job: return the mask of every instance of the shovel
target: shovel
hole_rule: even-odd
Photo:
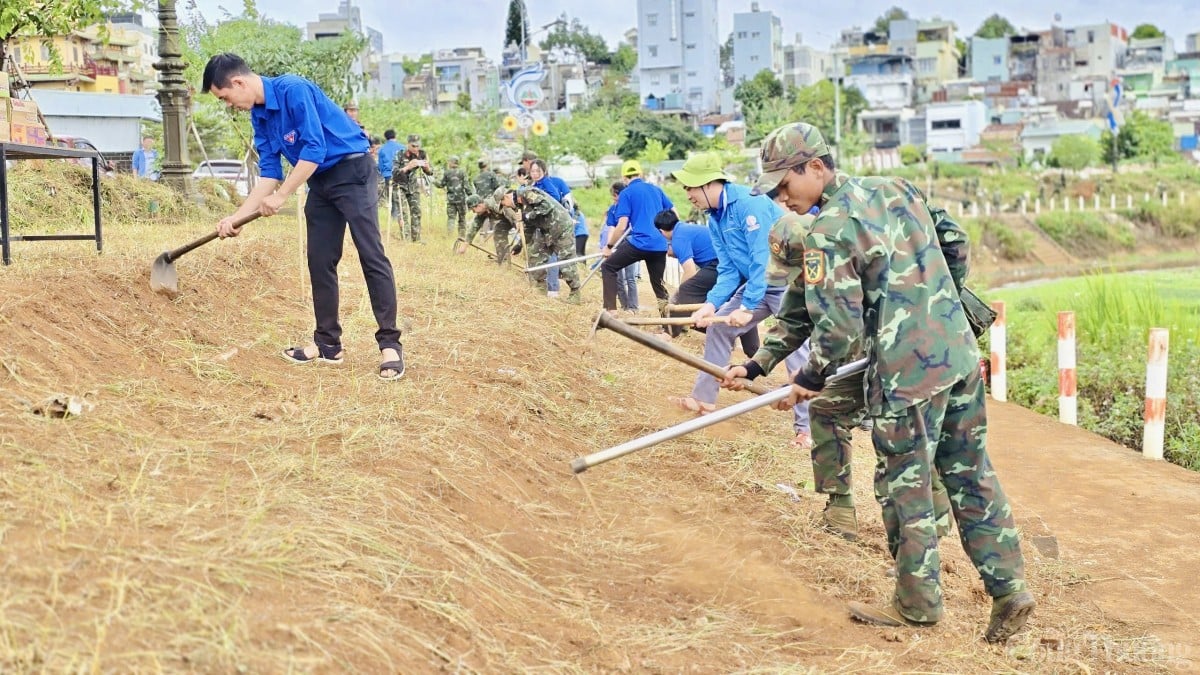
[[[165,252],[158,257],[152,265],[150,283],[152,291],[174,296],[179,294],[177,274],[174,265],[175,260],[187,253],[218,238],[218,234],[215,230],[209,234],[174,250]],[[260,214],[256,212],[243,217],[234,222],[235,229],[239,229],[246,224],[258,218]]]

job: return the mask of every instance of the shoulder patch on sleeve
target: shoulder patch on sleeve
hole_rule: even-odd
[[[824,281],[826,274],[826,264],[824,251],[820,249],[806,249],[804,253],[804,275],[806,284],[817,284]]]
[[[757,219],[755,215],[751,214],[746,217],[745,222],[747,231],[753,232],[757,230],[761,226]]]

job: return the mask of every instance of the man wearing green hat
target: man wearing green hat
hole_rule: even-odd
[[[811,359],[796,376],[787,404],[819,396],[835,367],[861,350],[870,360],[864,381],[867,409],[874,422],[873,439],[879,463],[875,478],[890,550],[896,562],[897,584],[891,601],[880,607],[852,601],[848,608],[855,619],[879,626],[916,626],[936,624],[943,612],[933,494],[933,470],[940,472],[949,493],[962,543],[994,601],[985,639],[1001,643],[1023,627],[1036,605],[1023,576],[1023,558],[1012,512],[986,453],[986,412],[977,343],[959,297],[967,272],[968,241],[965,232],[940,210],[929,207],[920,191],[903,179],[853,178],[835,170],[822,134],[812,125],[796,123],[777,128],[763,141],[761,156],[764,172],[754,187],[797,213],[821,209],[803,240],[802,283],[790,286],[779,320],[786,339],[795,343],[811,335]]]
[[[706,327],[704,359],[716,365],[728,364],[735,340],[749,331],[757,331],[759,322],[777,312],[786,289],[783,285],[767,286],[768,229],[784,212],[767,197],[751,195],[748,187],[735,184],[723,168],[718,155],[711,153],[692,155],[673,176],[685,189],[689,200],[696,208],[708,214],[711,239],[718,256],[717,280],[706,296],[704,305],[692,315],[698,327]],[[714,410],[720,382],[709,374],[698,373],[690,396],[671,398],[672,402],[684,409],[702,413]],[[807,401],[796,404],[794,412],[795,445],[804,449],[811,447]],[[806,355],[799,352],[788,357],[789,370],[798,370]],[[713,316],[729,317],[727,324],[709,324]]]

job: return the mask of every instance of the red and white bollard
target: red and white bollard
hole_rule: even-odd
[[[1059,379],[1059,419],[1063,424],[1077,425],[1077,393],[1076,366],[1075,317],[1073,312],[1058,312],[1058,357]]]
[[[1151,328],[1149,336],[1148,358],[1146,380],[1143,445],[1143,456],[1149,459],[1162,460],[1164,447],[1165,416],[1169,337],[1168,330],[1164,328]]]
[[[997,401],[1007,401],[1006,364],[1006,320],[1005,303],[1001,301],[996,301],[991,304],[997,315],[996,319],[990,329],[990,377],[992,396]]]

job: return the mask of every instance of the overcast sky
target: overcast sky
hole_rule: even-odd
[[[823,49],[835,42],[840,30],[855,24],[867,26],[891,6],[900,5],[915,18],[940,18],[954,21],[965,36],[974,32],[984,18],[997,11],[1019,28],[1046,29],[1058,14],[1064,26],[1114,22],[1130,30],[1140,23],[1154,23],[1174,38],[1177,49],[1183,50],[1185,34],[1200,32],[1200,3],[1196,0],[1052,0],[1045,5],[1027,0],[994,0],[990,2],[950,3],[945,0],[852,0],[842,3],[820,3],[801,0],[759,0],[760,9],[772,11],[781,18],[786,43],[802,32],[803,42]],[[385,52],[420,53],[441,47],[482,46],[489,57],[499,59],[509,0],[354,0],[354,5],[361,8],[365,24],[383,32]],[[525,0],[534,31],[565,12],[605,38],[612,49],[626,30],[636,25],[636,0]],[[339,0],[256,0],[260,12],[271,18],[303,27],[323,12],[336,12]],[[240,14],[243,0],[195,0],[195,5],[210,23],[224,16],[223,8]],[[752,0],[718,0],[719,24],[722,39],[732,30],[732,14],[749,10]],[[191,0],[178,0],[180,13],[185,16]]]

